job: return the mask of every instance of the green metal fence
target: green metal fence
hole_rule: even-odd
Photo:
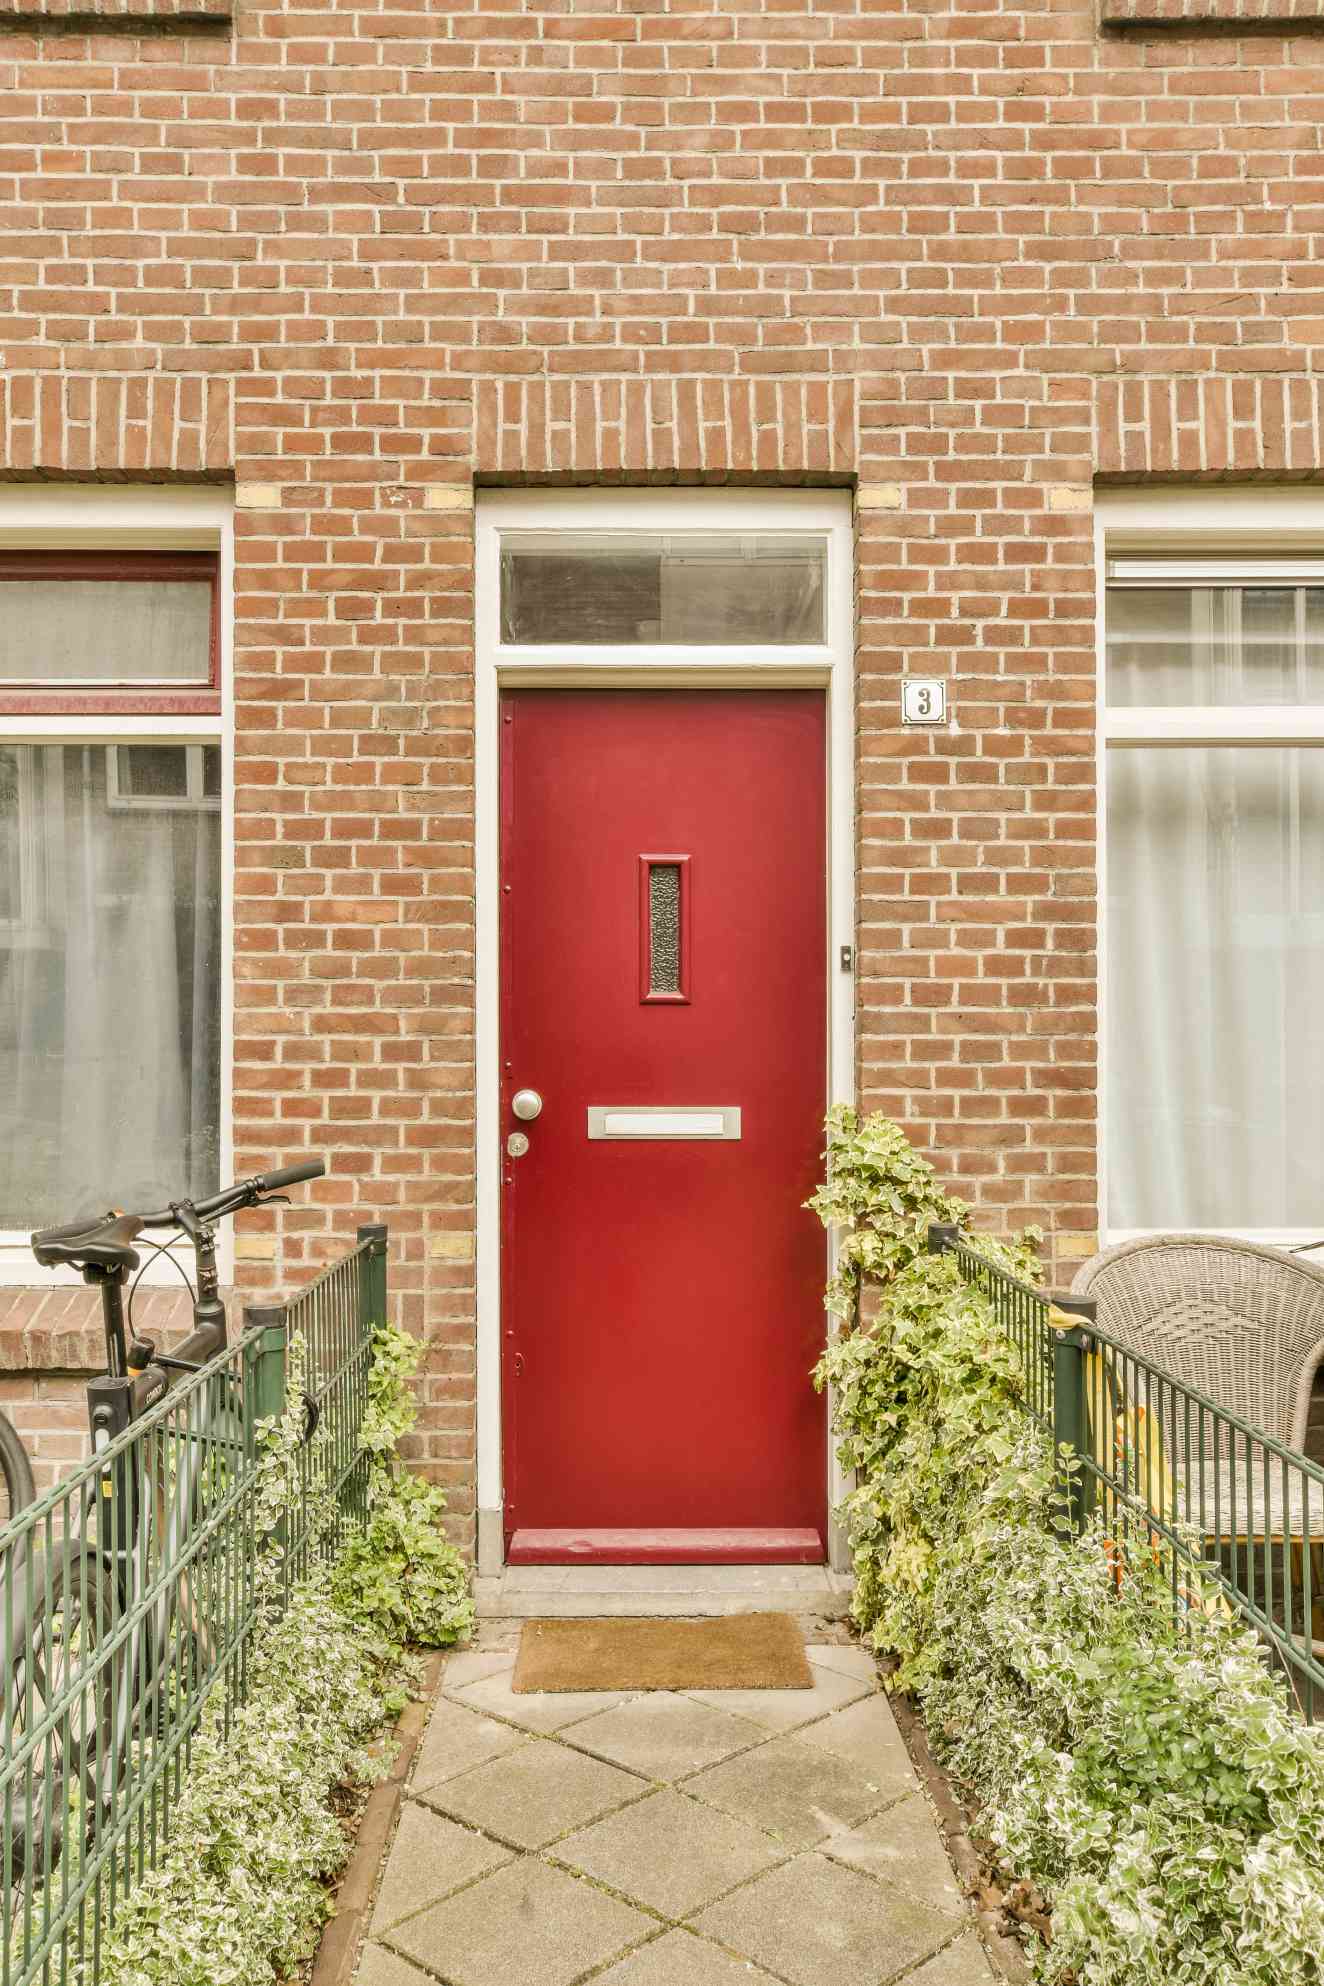
[[[1166,1570],[1179,1614],[1216,1609],[1237,1613],[1258,1630],[1301,1712],[1310,1722],[1324,1716],[1324,1469],[1110,1337],[1092,1299],[1036,1292],[990,1263],[952,1227],[934,1226],[928,1234],[931,1252],[953,1254],[966,1278],[986,1295],[1022,1363],[1025,1411],[1076,1460],[1063,1477],[1063,1524],[1077,1532],[1097,1515],[1111,1538],[1139,1538]]]
[[[277,1551],[287,1586],[315,1551],[335,1550],[311,1514],[333,1495],[340,1526],[363,1513],[368,1459],[358,1446],[375,1326],[385,1318],[386,1228],[360,1228],[357,1247],[285,1305],[246,1309],[242,1335],[0,1532],[0,1643],[4,1688],[0,1736],[0,1986],[47,1986],[96,1977],[100,1938],[121,1897],[155,1860],[166,1838],[203,1707],[217,1691],[227,1711],[245,1699],[250,1645],[261,1615],[257,1555]],[[275,1540],[257,1535],[262,1423],[285,1406],[287,1363],[300,1367],[306,1417],[318,1433],[301,1451],[297,1491]]]

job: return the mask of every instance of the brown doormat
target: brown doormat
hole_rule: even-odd
[[[536,1619],[525,1623],[511,1687],[515,1693],[595,1691],[809,1689],[814,1685],[800,1633],[791,1617],[782,1613],[758,1613],[697,1620],[664,1618]]]

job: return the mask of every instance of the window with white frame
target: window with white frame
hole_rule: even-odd
[[[222,960],[222,882],[218,568],[214,553],[0,551],[0,1123],[0,1231],[14,1232],[109,1205],[151,1206],[184,1192],[203,1195],[219,1183]]]
[[[1324,1234],[1324,559],[1116,557],[1108,561],[1106,613],[1106,1219],[1110,1233],[1168,1228]]]

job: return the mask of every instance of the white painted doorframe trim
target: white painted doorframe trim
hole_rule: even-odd
[[[477,1448],[479,1572],[498,1572],[503,1561],[500,1360],[501,1121],[499,1087],[499,693],[505,687],[823,687],[828,699],[828,950],[827,1094],[833,1103],[855,1099],[855,974],[839,969],[841,947],[855,947],[855,829],[853,525],[850,495],[846,492],[593,490],[479,493],[476,505],[475,670],[476,1168]],[[562,646],[505,648],[500,641],[499,563],[502,530],[598,530],[822,533],[827,547],[827,640],[821,645],[778,649]],[[828,1440],[824,1454],[831,1509],[845,1487]],[[841,1565],[843,1549],[832,1524],[830,1557]]]

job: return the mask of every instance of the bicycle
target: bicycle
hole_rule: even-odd
[[[183,1198],[146,1215],[118,1212],[33,1233],[32,1250],[42,1266],[71,1265],[100,1292],[107,1369],[86,1386],[93,1452],[108,1459],[89,1477],[77,1520],[57,1540],[47,1511],[43,1551],[25,1549],[25,1526],[0,1541],[0,1639],[3,1643],[4,1694],[0,1730],[5,1758],[29,1745],[18,1793],[11,1783],[0,1816],[3,1854],[11,1879],[26,1870],[45,1883],[61,1857],[72,1814],[89,1846],[137,1744],[168,1741],[180,1703],[195,1701],[224,1660],[211,1629],[218,1602],[208,1555],[208,1518],[245,1460],[245,1415],[238,1374],[224,1368],[186,1400],[182,1427],[162,1417],[143,1440],[111,1445],[164,1398],[179,1375],[198,1373],[228,1345],[216,1257],[217,1221],[247,1208],[284,1200],[283,1188],[323,1176],[326,1165],[317,1158],[255,1176],[196,1203]],[[132,1299],[142,1272],[136,1242],[145,1230],[171,1230],[186,1237],[194,1252],[193,1329],[171,1355],[132,1332]],[[306,1434],[311,1435],[316,1413],[310,1402]],[[124,1286],[137,1270],[126,1308]],[[148,1241],[159,1256],[169,1245]]]
[[[11,1520],[35,1498],[35,1486],[31,1464],[18,1432],[5,1414],[0,1413],[0,1534]]]

